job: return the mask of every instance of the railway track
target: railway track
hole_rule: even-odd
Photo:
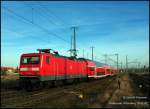
[[[44,105],[47,101],[49,102],[46,106],[50,107],[51,106],[57,107],[55,102],[57,101],[60,102],[60,100],[68,100],[70,101],[67,102],[72,102],[76,99],[78,99],[78,95],[74,95],[76,94],[70,92],[74,92],[76,93],[83,94],[88,100],[89,96],[87,95],[92,95],[92,93],[94,97],[98,91],[102,94],[105,88],[107,88],[111,82],[115,80],[117,78],[114,76],[112,77],[111,77],[103,79],[91,81],[87,83],[88,82],[83,82],[79,84],[73,84],[71,85],[58,87],[49,89],[45,89],[37,91],[30,92],[20,91],[5,92],[5,94],[2,92],[4,95],[1,96],[2,102],[1,100],[2,107],[40,107],[44,106]],[[76,104],[77,103],[73,104],[77,106],[78,103]],[[74,100],[70,100],[68,99],[72,99]],[[65,97],[66,99],[63,98]]]
[[[145,75],[134,74],[132,73],[131,72],[130,76],[133,81],[136,85],[141,91],[142,92],[147,96],[149,95],[149,74]]]

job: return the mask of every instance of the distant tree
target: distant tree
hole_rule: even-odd
[[[1,75],[6,75],[7,74],[7,70],[5,69],[1,69]]]

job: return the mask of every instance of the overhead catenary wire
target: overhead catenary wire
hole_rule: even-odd
[[[46,13],[42,14],[39,12],[38,11],[38,15],[40,15],[44,18],[49,22],[55,25],[56,25],[56,23],[48,18],[48,16],[46,16]],[[43,9],[41,8],[37,8],[41,10]],[[35,11],[37,10],[35,9],[34,9]]]
[[[48,10],[46,10],[47,11],[43,14],[40,14],[38,11],[38,16],[39,14],[43,17],[48,19],[45,20],[47,20],[53,24],[57,26],[57,23],[53,20],[49,19],[51,18],[53,18],[46,13],[50,11]],[[58,28],[62,30],[63,30],[64,33],[68,33],[69,32],[62,28]],[[30,3],[32,6],[30,7],[27,5],[27,7],[31,8],[33,8],[33,6],[35,4]],[[40,5],[38,6],[41,7],[37,9],[44,10],[42,9],[44,8],[45,9],[44,7],[42,8]],[[56,15],[55,16],[58,18]],[[36,8],[35,9],[36,11]],[[54,14],[54,13],[53,12],[53,14]],[[57,30],[58,30],[58,29],[57,28]]]
[[[69,43],[69,41],[67,41],[59,36],[57,36],[57,34],[52,33],[50,31],[35,23],[35,22],[33,22],[34,19],[33,19],[33,15],[32,15],[32,21],[30,22],[29,20],[23,17],[24,19],[23,19],[24,21],[28,21],[28,23],[32,23],[32,25],[36,26],[36,27],[40,28],[42,30],[47,33],[56,36],[58,38],[66,42],[68,42]],[[46,17],[45,13],[44,14],[40,13],[41,16],[43,16],[43,17],[45,16]],[[57,24],[53,22],[53,20],[50,20],[50,19],[48,21],[53,22],[53,24]],[[110,59],[112,61],[116,63],[114,60]],[[32,14],[33,14],[33,10],[32,10]],[[46,9],[46,8],[43,8],[43,9]],[[11,13],[14,14],[14,13]],[[46,13],[48,15],[48,14]],[[21,18],[20,16],[19,16]],[[32,8],[33,9],[33,8]],[[42,9],[42,8],[41,9]],[[35,11],[35,10],[34,10]],[[16,15],[16,14],[15,14]]]
[[[21,33],[11,29],[4,29],[7,30],[16,34],[23,36],[24,34],[25,33]],[[31,35],[27,35],[31,37],[29,38],[36,40],[37,39],[37,36]],[[43,38],[39,38],[38,36],[38,40],[39,39],[45,42],[50,43],[48,40],[44,40]],[[22,38],[21,36],[20,38]],[[18,36],[18,38],[19,38],[19,37]]]
[[[53,24],[57,26],[57,24],[58,23],[54,22],[54,20],[50,20],[49,18],[51,18],[51,19],[53,18],[46,13],[47,11],[42,15],[42,14],[40,15],[47,17],[48,21],[49,21]],[[65,30],[66,29],[61,28],[59,29],[63,30],[64,34],[65,33],[69,32]],[[43,10],[45,8],[39,8]]]
[[[25,21],[39,28],[45,32],[51,35],[53,35],[62,40],[68,43],[69,45],[69,41],[68,41],[57,35],[51,32],[37,24],[19,15],[13,11],[5,7],[1,7],[3,8],[9,12],[10,12],[20,18],[21,18]]]
[[[55,14],[54,15],[54,11],[53,13],[49,8],[45,7],[41,6],[43,5],[39,5],[39,7],[43,7],[43,9],[47,12],[46,14],[48,15],[46,16],[49,16],[51,18],[48,14],[47,14],[47,13],[49,13],[52,13],[50,14],[54,16],[58,19],[60,19],[58,20],[62,22],[64,26],[66,26],[66,22],[65,22],[59,17]],[[79,25],[75,25],[79,27],[84,27],[97,25],[101,25],[103,23],[99,22],[97,23],[89,24],[85,24],[81,25],[83,24]],[[68,32],[66,30],[62,28],[63,31],[66,32]],[[56,24],[56,23],[55,22],[55,24]],[[67,25],[68,25],[68,24],[67,23]]]
[[[39,28],[45,32],[49,34],[54,35],[56,36],[57,35],[53,33],[49,33],[49,31],[44,28],[43,27],[39,25],[34,22],[33,21],[33,7],[32,10],[32,20],[31,21],[22,16],[19,15],[13,11],[7,8],[3,7],[1,8],[3,8],[10,12],[16,16],[31,24]],[[57,36],[58,38],[64,40],[65,42],[67,41],[61,38],[62,37]],[[39,14],[43,16],[45,15]],[[35,12],[35,9],[34,10]]]
[[[53,18],[51,16],[55,16],[55,18],[57,18],[60,22],[63,22],[61,24],[63,23],[64,26],[66,26],[66,22],[65,22],[59,17],[56,14],[54,14],[54,12],[51,11],[51,10],[48,8],[47,7],[43,7],[42,5],[39,5],[39,7],[41,7],[42,10],[44,11],[45,10],[45,13],[43,13],[48,16],[48,18]],[[58,24],[56,22],[54,22],[54,20],[52,20],[51,22],[56,25]],[[61,28],[66,33],[68,32],[65,29]],[[31,4],[33,6],[34,4]],[[49,15],[48,13],[50,13]],[[52,15],[50,16],[50,15]],[[50,19],[49,19],[50,20]],[[68,25],[68,24],[67,24]]]
[[[53,21],[55,20],[50,20],[49,18],[51,17],[47,17],[46,13],[42,14],[38,12],[38,15],[41,15],[41,17],[45,18],[47,21],[55,25],[57,24]],[[64,31],[62,32],[66,33],[68,32]],[[42,9],[41,7],[40,9]],[[36,9],[35,8],[35,10],[36,10]],[[54,32],[53,31],[53,33],[54,33]]]
[[[48,10],[46,11],[52,14],[54,15],[52,16],[54,16],[58,19],[65,25],[66,25],[66,22],[65,22],[59,17],[55,14],[53,13],[55,12],[53,12],[49,9],[46,7],[43,8],[46,10]]]
[[[100,61],[104,61],[105,60],[98,58],[100,57],[95,56],[96,59]]]

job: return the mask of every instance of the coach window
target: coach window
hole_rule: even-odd
[[[46,64],[49,64],[50,62],[50,57],[48,56],[46,56]]]
[[[108,72],[111,70],[107,69]]]
[[[90,67],[90,71],[94,71],[94,67]]]

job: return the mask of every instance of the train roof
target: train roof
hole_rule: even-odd
[[[66,58],[74,60],[85,61],[90,61],[94,62],[96,66],[101,67],[106,66],[110,66],[108,65],[97,61],[89,60],[91,59],[82,58],[70,57],[61,55],[56,51],[53,50],[53,53],[52,53],[49,51],[53,49],[38,49],[36,50],[40,52],[39,53],[35,53],[21,54],[23,55],[34,54],[38,54],[42,52],[47,53],[49,53],[55,56],[59,57]]]
[[[81,58],[77,58],[80,60],[86,60],[94,62],[96,65],[96,66],[101,67],[106,66],[110,66],[107,64],[96,61],[94,61],[89,59]]]
[[[109,66],[107,64],[96,61],[94,61],[96,65],[96,66],[100,67]]]

